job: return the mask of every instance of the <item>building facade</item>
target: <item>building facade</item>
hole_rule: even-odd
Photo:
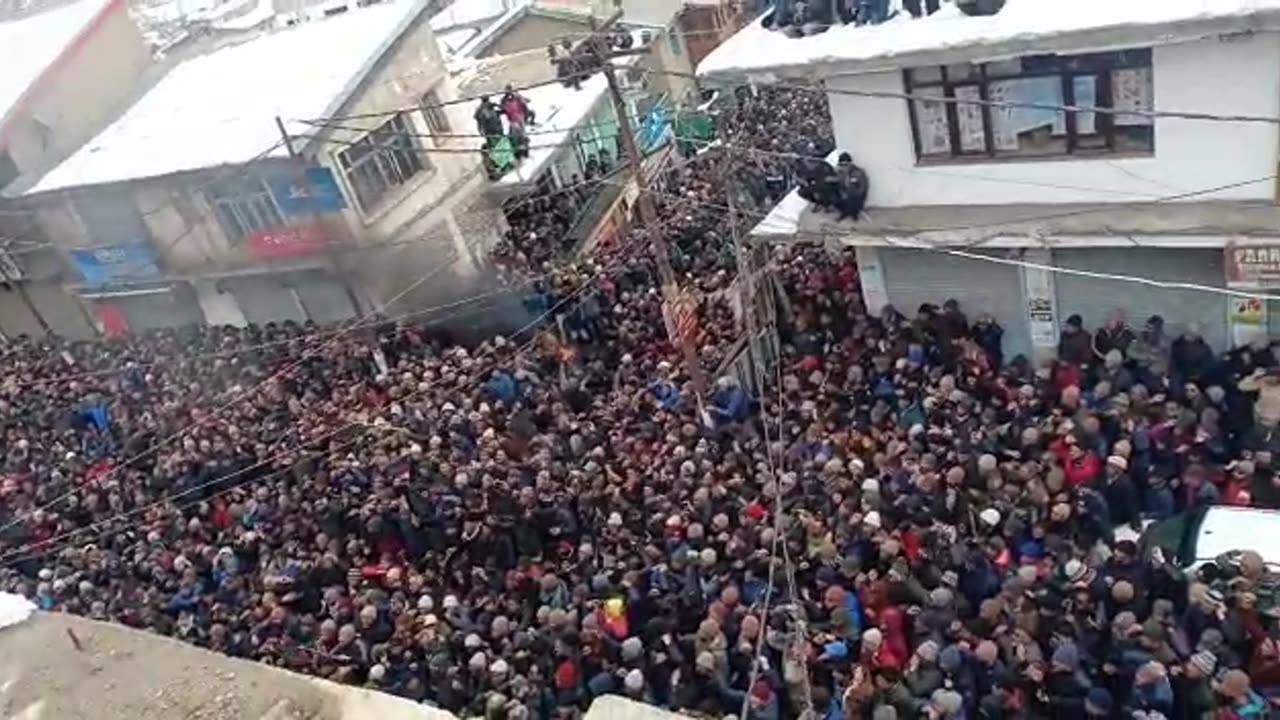
[[[1083,19],[1066,30],[1053,20],[1033,17],[1027,3],[1011,2],[992,19],[946,13],[893,26],[900,35],[888,40],[880,27],[838,27],[816,37],[789,37],[755,23],[712,54],[699,70],[712,76],[786,82],[803,62],[817,68],[827,89],[837,143],[870,177],[867,207],[857,223],[816,212],[793,195],[760,232],[817,236],[857,247],[865,302],[873,311],[887,304],[912,317],[920,304],[956,299],[971,318],[989,312],[1005,329],[1005,355],[1052,358],[1064,319],[1077,314],[1093,330],[1121,311],[1136,328],[1158,314],[1174,334],[1197,328],[1219,350],[1268,334],[1280,307],[1265,299],[1231,295],[1230,288],[1252,288],[1262,295],[1275,281],[1263,268],[1276,244],[1280,99],[1280,2],[1207,14],[1161,16],[1120,0],[1113,15]]]
[[[483,279],[486,253],[503,231],[501,212],[484,198],[479,156],[471,139],[451,137],[465,130],[469,110],[458,104],[421,4],[404,1],[353,7],[346,13],[272,33],[181,62],[102,134],[41,180],[20,202],[71,273],[63,287],[76,297],[98,329],[110,332],[197,323],[335,322],[370,312],[404,315],[472,293]],[[303,51],[321,54],[338,39],[350,44],[331,58],[282,70],[296,89],[275,94],[239,81],[261,58]],[[131,159],[149,144],[155,151],[142,162]]]

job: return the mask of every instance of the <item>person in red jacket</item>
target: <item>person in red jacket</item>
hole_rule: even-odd
[[[1071,487],[1077,487],[1089,482],[1098,476],[1102,467],[1102,462],[1098,455],[1079,446],[1074,436],[1068,435],[1055,441],[1050,448],[1062,464],[1067,481]]]

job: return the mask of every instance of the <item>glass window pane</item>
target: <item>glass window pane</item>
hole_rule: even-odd
[[[1061,154],[1066,152],[1065,113],[1050,108],[1017,106],[1009,107],[992,106],[993,140],[997,155],[1012,156],[1031,156]],[[1028,103],[1034,105],[1063,105],[1061,78],[1054,76],[996,81],[989,85],[989,97],[992,102]]]
[[[941,68],[934,66],[914,69],[909,71],[909,75],[910,81],[914,84],[941,82],[942,78]]]
[[[972,80],[977,80],[979,75],[977,66],[967,63],[946,65],[947,77],[947,82],[958,82]]]
[[[1022,64],[1020,59],[1016,59],[1005,60],[987,63],[986,68],[987,78],[1004,77],[1015,77],[1021,74],[1022,70]]]

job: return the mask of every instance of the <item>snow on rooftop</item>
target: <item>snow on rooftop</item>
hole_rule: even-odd
[[[794,235],[799,231],[801,215],[809,207],[810,203],[799,195],[798,189],[793,189],[775,206],[768,213],[751,231],[750,235]]]
[[[441,31],[464,26],[475,26],[489,20],[498,18],[514,8],[527,4],[528,0],[456,0],[453,4],[432,16],[430,23],[433,30]]]
[[[997,15],[986,17],[968,17],[951,5],[924,19],[913,19],[904,12],[886,23],[872,26],[840,25],[814,36],[795,38],[763,27],[760,18],[718,47],[699,65],[698,74],[735,76],[823,64],[842,64],[852,72],[895,68],[894,59],[924,53],[1016,43],[1023,48],[1034,48],[1036,41],[1058,36],[1241,19],[1280,12],[1280,0],[1048,0],[1009,0]],[[1151,33],[1153,43],[1159,37]]]
[[[109,127],[39,181],[30,194],[81,185],[115,182],[248,161],[259,156],[281,140],[274,118],[282,117],[291,136],[312,133],[315,128],[296,120],[322,117],[421,8],[418,0],[391,0],[279,31],[181,63]],[[286,148],[275,147],[270,156],[287,156]]]
[[[601,73],[587,79],[577,91],[554,82],[522,92],[536,116],[537,124],[530,127],[530,156],[493,184],[498,187],[519,185],[535,179],[547,168],[561,147],[570,141],[574,130],[589,120],[593,112],[607,93],[607,81]]]
[[[112,0],[82,0],[59,8],[0,23],[0,48],[4,59],[0,67],[0,120],[4,117],[49,64],[53,63],[100,11],[110,4]]]
[[[479,29],[468,27],[444,31],[436,35],[437,42],[446,57],[456,56],[464,46],[475,37],[481,33]]]

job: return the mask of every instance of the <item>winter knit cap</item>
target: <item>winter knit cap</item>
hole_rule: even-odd
[[[917,656],[924,662],[932,663],[937,660],[939,653],[939,648],[936,642],[932,640],[926,640],[917,647],[916,652]]]
[[[861,640],[864,647],[877,648],[883,643],[883,633],[877,628],[872,627],[864,631]]]
[[[634,692],[638,692],[642,690],[644,686],[644,674],[638,669],[632,669],[626,675],[624,679],[624,687],[629,691]]]
[[[1063,642],[1054,652],[1051,659],[1052,663],[1063,668],[1074,672],[1078,667],[1079,663],[1079,653],[1074,643],[1070,642]]]
[[[621,643],[621,656],[624,662],[630,662],[640,657],[644,651],[643,641],[637,637],[629,637]]]
[[[1086,709],[1096,715],[1108,715],[1111,711],[1113,704],[1113,699],[1109,692],[1103,688],[1095,686],[1089,690],[1086,700]]]
[[[1217,658],[1215,654],[1209,651],[1206,650],[1195,653],[1190,657],[1189,662],[1204,676],[1212,676],[1216,668],[1217,662]]]
[[[940,689],[934,692],[930,699],[930,703],[940,714],[941,718],[946,718],[957,717],[963,707],[963,697],[958,693],[952,690]]]
[[[962,668],[963,662],[963,656],[959,647],[955,645],[949,645],[939,653],[938,662],[939,668],[949,674],[954,674]]]
[[[703,651],[697,655],[695,663],[697,668],[704,671],[710,671],[715,669],[716,665],[715,657],[711,652]]]

